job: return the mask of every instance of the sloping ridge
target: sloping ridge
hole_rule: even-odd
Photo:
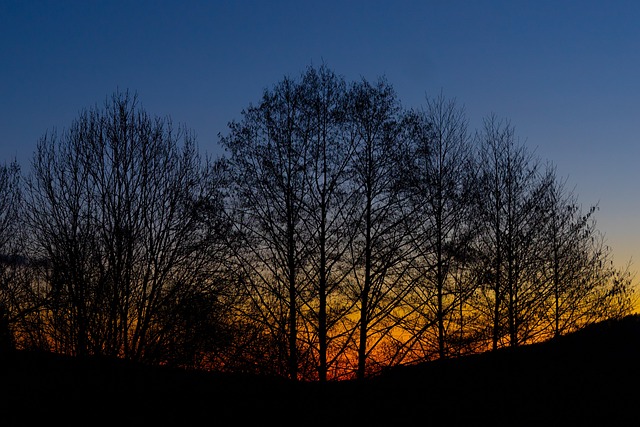
[[[372,395],[385,393],[391,407],[405,408],[400,415],[389,414],[386,419],[409,422],[419,420],[422,413],[428,413],[441,424],[453,425],[548,426],[558,425],[569,426],[597,425],[601,426],[636,425],[640,422],[640,370],[640,316],[634,315],[617,320],[610,320],[594,324],[574,333],[546,342],[443,361],[430,362],[419,365],[399,367],[371,380],[366,392]]]
[[[637,425],[640,420],[638,409],[640,402],[640,316],[632,315],[622,319],[605,321],[548,342],[453,359],[393,368],[376,377],[365,380],[323,384],[311,383],[292,383],[279,378],[214,374],[139,365],[119,360],[77,359],[51,354],[19,352],[0,361],[1,389],[0,406],[0,425],[7,426],[59,421],[66,425],[147,426],[209,424],[248,425],[275,421],[279,425],[359,425],[536,426]]]

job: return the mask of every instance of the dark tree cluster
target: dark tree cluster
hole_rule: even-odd
[[[185,127],[174,127],[170,119],[148,116],[134,94],[117,92],[102,106],[83,111],[67,130],[43,135],[25,178],[15,164],[0,168],[0,344],[3,348],[37,349],[78,356],[107,356],[149,363],[220,371],[268,374],[299,380],[361,379],[388,367],[540,342],[605,319],[620,318],[632,311],[633,289],[630,273],[613,268],[610,249],[595,224],[596,205],[585,211],[550,163],[543,163],[518,141],[514,127],[506,120],[489,115],[480,130],[470,131],[464,108],[442,95],[427,99],[423,108],[405,109],[386,79],[347,81],[326,67],[310,67],[297,78],[287,77],[265,91],[258,104],[247,107],[219,140],[226,153],[215,160],[199,154],[194,135]]]

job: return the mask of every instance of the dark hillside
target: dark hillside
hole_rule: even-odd
[[[582,426],[587,425],[636,425],[640,418],[638,407],[640,400],[640,316],[630,316],[621,320],[599,323],[574,334],[550,342],[445,361],[390,369],[384,374],[366,381],[319,384],[293,384],[281,379],[218,375],[137,365],[122,361],[90,359],[81,360],[49,354],[19,352],[3,361],[0,370],[3,394],[0,401],[0,426],[34,425],[39,421],[76,425],[160,426],[165,425],[248,425],[272,421],[280,425],[446,425],[450,426],[493,425],[507,426],[540,425]]]
[[[385,394],[388,407],[403,407],[402,419],[410,422],[420,420],[424,413],[432,414],[441,423],[452,425],[470,425],[531,426],[554,425],[574,426],[595,425],[602,426],[637,425],[640,420],[640,316],[631,316],[618,321],[609,321],[594,325],[576,333],[549,342],[440,362],[397,368],[381,377],[370,381],[371,394]],[[388,414],[388,420],[394,419],[396,415]]]

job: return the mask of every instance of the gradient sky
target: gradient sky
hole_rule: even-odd
[[[217,135],[251,103],[258,103],[263,90],[287,76],[297,77],[307,66],[323,64],[348,80],[387,78],[406,107],[421,107],[426,97],[442,93],[466,108],[472,131],[480,128],[482,119],[492,113],[511,122],[519,138],[540,160],[555,163],[559,176],[567,179],[585,209],[598,203],[597,224],[611,246],[616,264],[621,267],[632,261],[632,272],[640,266],[640,7],[638,1],[299,1],[28,1],[0,0],[0,163],[17,159],[26,173],[38,139],[48,131],[66,129],[82,109],[100,105],[117,90],[137,91],[142,107],[152,115],[169,117],[195,131],[202,154],[221,155]]]

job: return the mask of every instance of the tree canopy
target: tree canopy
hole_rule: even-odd
[[[200,155],[194,134],[184,126],[175,127],[169,117],[153,117],[143,109],[135,93],[116,92],[101,105],[85,110],[63,132],[47,132],[40,140],[26,176],[14,163],[0,167],[0,309],[3,346],[47,350],[76,356],[97,355],[210,370],[272,374],[296,380],[363,378],[387,367],[540,342],[605,319],[618,318],[631,313],[635,296],[631,274],[613,267],[612,254],[596,224],[597,204],[584,210],[550,162],[535,157],[518,139],[508,119],[486,116],[481,129],[469,130],[465,107],[441,94],[418,108],[405,108],[387,79],[348,81],[322,64],[266,88],[257,103],[248,106],[219,139],[227,154],[214,159]]]

